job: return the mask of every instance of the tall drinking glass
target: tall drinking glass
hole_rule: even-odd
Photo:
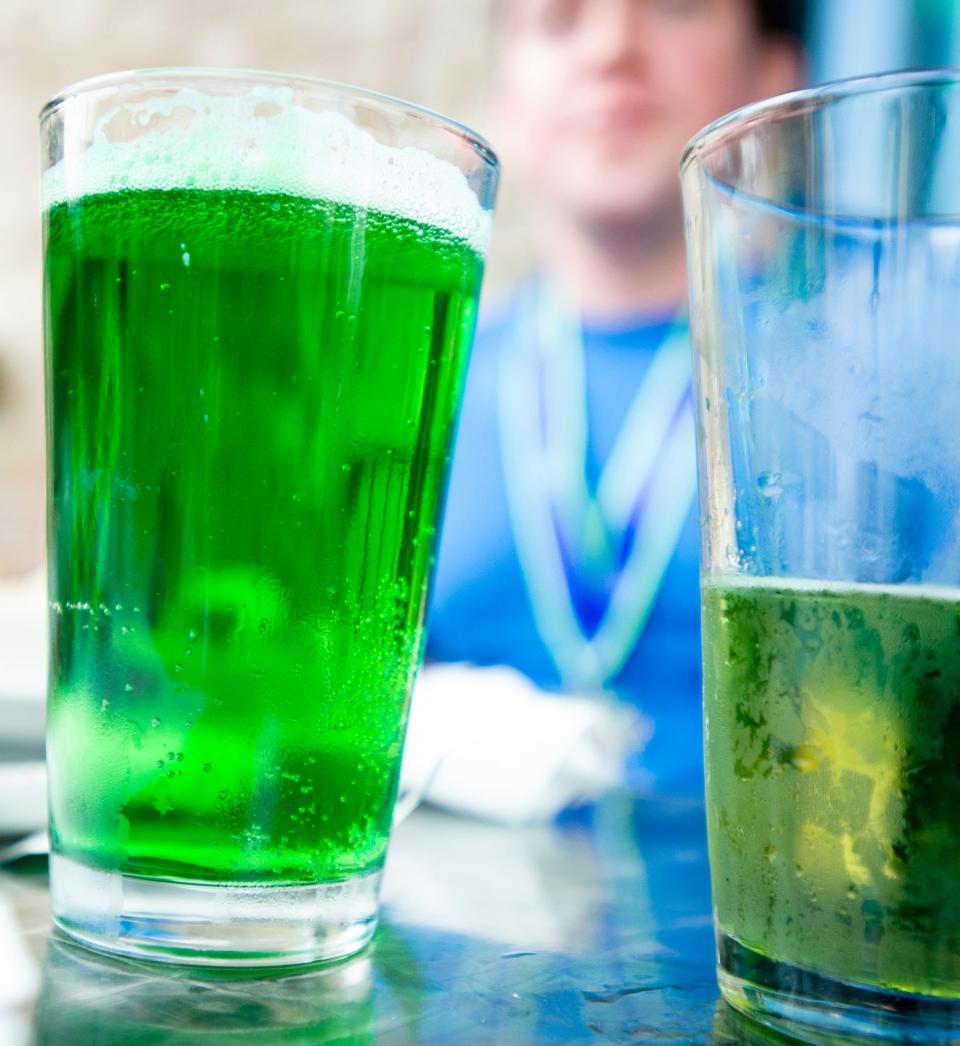
[[[960,1033],[960,424],[960,73],[928,71],[831,85],[754,105],[714,124],[690,143],[683,165],[698,406],[703,548],[703,613],[708,821],[721,989],[734,1006],[802,1037],[856,1032],[898,1041],[956,1042]]]
[[[378,95],[310,79],[223,71],[165,70],[107,76],[68,89],[42,113],[52,652],[48,744],[53,914],[63,930],[99,948],[175,961],[272,966],[335,958],[356,951],[372,934],[396,791],[409,695],[421,648],[423,614],[497,180],[497,160],[480,137],[436,115]]]

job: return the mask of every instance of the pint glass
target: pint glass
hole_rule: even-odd
[[[957,404],[960,393],[960,80],[957,73],[912,73],[832,85],[752,106],[711,126],[690,144],[683,165],[698,406],[703,550],[703,615],[708,823],[721,989],[732,1004],[779,1029],[812,1038],[853,1032],[900,1041],[955,1042],[960,1034],[960,429]]]
[[[395,100],[326,82],[256,73],[172,70],[107,76],[67,90],[43,110],[51,660],[48,741],[51,825],[51,886],[55,919],[66,932],[103,949],[190,963],[273,965],[336,958],[357,950],[374,931],[379,881],[391,824],[409,696],[421,648],[423,615],[497,180],[497,162],[486,143],[463,127]]]

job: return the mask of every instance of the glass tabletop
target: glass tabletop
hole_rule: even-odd
[[[215,974],[108,959],[73,945],[50,931],[48,895],[43,867],[0,873],[0,1042],[8,1046],[31,1043],[112,1046],[250,1043],[497,1043],[765,1043],[782,1041],[745,1022],[720,1002],[716,986],[703,808],[698,801],[664,797],[642,800],[614,793],[597,805],[566,816],[550,827],[503,828],[422,809],[396,830],[387,867],[382,924],[372,946],[359,957],[334,966],[286,975]]]

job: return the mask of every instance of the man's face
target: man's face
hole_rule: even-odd
[[[746,102],[795,86],[800,71],[797,57],[789,46],[759,36],[749,0],[508,0],[502,29],[499,101],[506,159],[519,167],[547,202],[584,220],[637,220],[668,207],[674,215],[679,205],[677,170],[684,144],[705,124]]]

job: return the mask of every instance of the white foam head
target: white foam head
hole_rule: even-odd
[[[286,193],[373,209],[443,229],[485,254],[489,241],[491,220],[457,166],[416,147],[387,147],[338,112],[309,110],[295,104],[289,87],[258,85],[242,95],[213,96],[185,87],[174,94],[121,105],[103,114],[85,151],[69,152],[42,175],[43,208],[84,196],[125,190],[188,188],[215,190],[233,189]]]
[[[888,595],[905,598],[927,599],[960,603],[960,586],[914,582],[862,582],[837,579],[821,579],[790,576],[754,575],[727,573],[707,573],[702,580],[706,588],[739,589],[788,590],[792,592],[817,594],[826,593],[837,596],[850,595]]]

